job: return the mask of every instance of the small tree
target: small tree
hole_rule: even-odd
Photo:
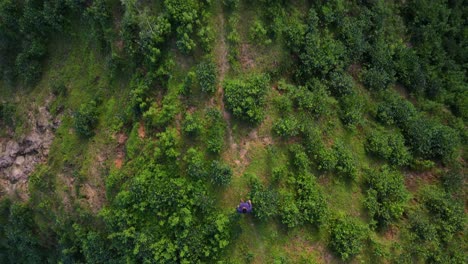
[[[231,181],[232,175],[232,171],[230,167],[226,164],[224,164],[218,160],[214,160],[211,164],[210,169],[211,178],[211,182],[216,185],[221,186],[223,187],[228,186]]]
[[[367,173],[367,178],[366,182],[368,187],[365,200],[365,204],[371,217],[375,222],[378,227],[386,227],[391,222],[399,218],[404,212],[409,195],[404,185],[403,178],[399,172],[391,170],[388,166],[383,166],[380,170],[376,171],[370,170]]]
[[[78,111],[74,115],[74,127],[77,133],[81,136],[87,138],[93,136],[94,134],[93,130],[97,124],[98,118],[96,103],[94,100],[90,102],[81,104]]]
[[[345,261],[351,258],[359,253],[364,245],[364,240],[367,236],[366,231],[366,227],[359,223],[358,220],[353,218],[349,216],[344,216],[337,219],[332,223],[330,232],[331,232],[330,242],[329,247],[335,252]]]
[[[211,94],[215,92],[216,88],[216,66],[213,62],[209,61],[205,62],[203,62],[198,65],[196,69],[196,73],[199,84],[201,87],[203,92],[209,93]]]
[[[251,190],[250,195],[254,208],[253,212],[255,217],[263,221],[275,216],[277,209],[277,194],[272,190],[262,185],[260,181],[256,178],[253,178],[251,185]]]
[[[263,107],[270,77],[266,75],[253,75],[245,79],[225,80],[224,87],[225,93],[224,98],[227,104],[228,109],[237,117],[243,120],[249,121],[253,123],[258,123],[264,118]]]
[[[187,163],[187,167],[186,171],[188,175],[189,176],[195,179],[203,179],[206,175],[207,171],[206,173],[204,158],[202,153],[196,149],[192,148],[188,149],[186,154],[183,160]]]

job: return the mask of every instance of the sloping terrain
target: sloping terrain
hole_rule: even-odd
[[[466,24],[467,6],[463,1],[286,1],[266,0],[182,1],[94,0],[90,1],[48,0],[15,1],[3,0],[0,9],[0,263],[426,263],[464,263],[467,258],[466,223],[466,153],[468,108]],[[241,199],[253,201],[253,214],[238,214],[235,209]]]

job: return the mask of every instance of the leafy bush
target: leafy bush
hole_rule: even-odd
[[[329,243],[330,248],[340,256],[343,261],[348,260],[359,253],[364,245],[364,240],[367,236],[366,227],[359,223],[358,220],[353,218],[349,216],[345,216],[334,220],[331,226],[331,230],[330,245]]]
[[[254,44],[258,44],[267,45],[272,43],[271,39],[269,39],[267,35],[267,31],[264,26],[260,20],[255,20],[251,26],[249,30],[250,41],[251,40]]]
[[[2,102],[0,104],[0,124],[3,124],[7,126],[12,126],[14,122],[15,118],[15,112],[16,110],[14,105],[10,103],[6,103]]]
[[[305,152],[304,148],[301,145],[297,144],[292,144],[289,148],[289,149],[291,156],[291,163],[297,171],[302,172],[300,173],[309,171],[310,167],[310,161],[308,157]]]
[[[396,132],[390,133],[386,133],[374,131],[367,137],[365,145],[365,150],[369,153],[371,153],[389,161],[392,165],[399,166],[403,166],[408,165],[411,158],[411,156],[408,150],[404,144],[404,140],[401,134]]]
[[[176,129],[172,128],[169,128],[165,131],[157,134],[158,139],[157,146],[154,157],[156,157],[160,159],[168,164],[172,164],[176,162],[177,159],[180,155],[179,144],[180,146],[180,140],[179,135]]]
[[[356,167],[357,165],[353,155],[349,149],[344,146],[342,142],[337,142],[333,147],[333,149],[337,158],[337,162],[335,168],[338,173],[344,177],[351,180],[355,180],[357,176],[357,171]]]
[[[3,254],[0,255],[0,260],[11,263],[40,263],[46,261],[44,252],[48,249],[40,245],[40,241],[37,236],[38,228],[34,220],[34,215],[32,210],[26,205],[18,203],[11,203],[8,199],[0,204],[1,215],[0,220],[2,224],[0,227],[0,241],[2,242],[0,248]]]
[[[345,48],[341,41],[334,39],[331,34],[326,31],[322,34],[318,33],[317,27],[314,22],[309,23],[309,30],[303,38],[299,56],[300,64],[298,68],[297,75],[298,79],[303,82],[318,75],[321,76],[326,76],[329,72],[335,68],[339,68],[343,66],[343,57],[345,54]],[[310,21],[316,18],[310,17]],[[309,12],[310,14],[315,12]]]
[[[389,94],[383,94],[384,101],[378,105],[377,114],[377,119],[381,122],[388,125],[395,124],[399,127],[405,127],[409,122],[411,120],[417,117],[418,115],[417,111],[413,105],[409,102],[400,97]]]
[[[308,173],[300,173],[290,177],[289,182],[293,191],[290,192],[284,191],[281,194],[279,208],[282,223],[292,227],[298,226],[307,223],[318,225],[324,221],[327,216],[328,212],[326,201],[324,197],[323,192],[320,187],[316,182],[314,176]]]
[[[215,92],[216,88],[216,74],[217,76],[216,69],[216,65],[211,61],[206,61],[208,62],[203,62],[198,65],[196,69],[196,73],[199,84],[202,89],[203,92],[209,93],[211,94]]]
[[[384,166],[379,170],[369,170],[367,173],[366,184],[368,188],[366,193],[365,204],[373,221],[375,221],[372,225],[377,225],[377,227],[386,227],[391,222],[401,217],[405,209],[407,200],[408,200],[409,196],[404,184],[402,175],[399,172],[391,170],[388,166]]]
[[[459,138],[456,132],[451,128],[447,126],[439,124],[420,118],[409,123],[404,131],[405,137],[414,155],[420,157],[428,159],[448,161],[455,159],[456,151],[459,146]]]
[[[277,194],[273,190],[262,185],[258,179],[254,179],[251,184],[251,190],[249,196],[251,199],[253,207],[253,212],[254,216],[258,218],[259,220],[264,221],[269,219],[275,216],[277,212]]]
[[[86,138],[94,135],[93,130],[97,124],[98,118],[97,106],[95,100],[90,102],[81,104],[78,110],[74,115],[74,127],[77,133],[81,136]]]
[[[340,98],[340,113],[339,111],[341,121],[348,127],[353,128],[361,123],[363,119],[364,106],[364,102],[362,97],[355,93],[351,93]]]
[[[302,86],[294,87],[290,87],[290,90],[288,94],[294,101],[295,104],[299,110],[302,110],[313,115],[313,116],[318,117],[329,114],[331,102],[325,86],[315,79],[309,83],[308,87]]]
[[[282,118],[276,121],[273,126],[273,130],[276,135],[286,138],[297,136],[299,133],[299,124],[297,120],[293,117],[288,117],[290,118]]]
[[[184,158],[184,160],[187,164],[187,175],[195,179],[203,179],[205,178],[207,173],[205,167],[205,163],[203,153],[194,148],[189,148]]]
[[[269,77],[266,75],[253,75],[243,79],[228,80],[224,82],[224,90],[225,92],[224,97],[228,109],[237,117],[243,120],[249,121],[253,123],[258,123],[264,118],[263,107],[268,87]]]
[[[314,157],[316,160],[318,164],[318,168],[319,170],[328,171],[333,171],[336,167],[338,160],[338,159],[334,150],[330,148],[327,148],[323,147],[318,150],[316,155]]]
[[[220,153],[224,144],[225,123],[221,112],[218,110],[212,108],[208,110],[207,114],[208,126],[207,130],[206,141],[207,147],[209,151],[216,154]]]
[[[335,70],[330,73],[330,89],[333,95],[337,97],[341,97],[353,93],[353,89],[354,83],[353,78],[348,74],[341,70]]]
[[[450,241],[455,234],[461,231],[465,228],[466,218],[464,211],[464,205],[459,200],[455,199],[445,192],[435,188],[428,188],[424,190],[422,197],[423,203],[430,215],[432,223],[436,225],[436,229],[439,236],[442,241],[446,242]]]
[[[199,135],[203,127],[201,121],[199,117],[193,114],[189,113],[188,114],[187,113],[183,122],[183,130],[187,135],[191,136],[195,136]]]
[[[210,170],[211,182],[216,185],[225,187],[229,185],[231,181],[232,175],[232,171],[230,167],[226,164],[224,164],[217,160],[213,160],[210,166]]]

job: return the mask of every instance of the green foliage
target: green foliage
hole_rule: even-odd
[[[0,261],[7,263],[40,263],[45,261],[45,255],[46,249],[41,246],[40,241],[36,235],[37,229],[33,216],[33,211],[26,205],[18,203],[12,203],[8,200],[3,200],[0,205],[1,212],[0,239]]]
[[[311,81],[307,87],[303,86],[293,87],[295,86],[291,86],[288,94],[294,102],[298,109],[310,114],[315,117],[319,117],[323,115],[328,115],[330,112],[331,104],[329,96],[324,85],[320,83],[321,82],[315,79]]]
[[[177,26],[178,40],[176,44],[179,49],[184,53],[188,53],[194,49],[196,43],[188,36],[192,33],[195,26],[193,23],[195,21],[199,18],[199,5],[198,1],[185,1],[183,2],[171,0],[165,0],[164,4],[171,18]]]
[[[246,78],[242,79],[227,80],[223,83],[225,92],[224,96],[228,109],[233,113],[235,117],[254,123],[258,123],[262,121],[264,117],[263,108],[265,101],[265,96],[267,92],[269,79],[268,75],[252,75]]]
[[[0,102],[0,124],[2,124],[6,126],[11,126],[14,124],[15,120],[15,112],[16,110],[14,105],[10,103],[8,103]]]
[[[249,30],[249,34],[251,42],[255,43],[253,44],[258,44],[267,45],[271,44],[272,40],[268,38],[267,34],[267,30],[265,28],[263,24],[260,20],[255,20],[251,26]]]
[[[314,157],[316,160],[318,164],[318,168],[319,170],[328,171],[333,171],[335,168],[337,164],[338,160],[337,156],[334,150],[330,148],[327,148],[323,147],[318,150],[316,155]]]
[[[352,77],[348,74],[343,71],[339,71],[335,70],[330,73],[330,89],[333,95],[337,97],[341,97],[347,95],[349,95],[353,93],[354,82]]]
[[[333,147],[333,149],[337,158],[337,162],[335,168],[338,173],[338,174],[347,179],[354,180],[356,179],[357,175],[357,167],[356,169],[357,163],[352,152],[342,143],[341,142],[337,142]]]
[[[395,132],[391,133],[387,133],[376,131],[374,131],[366,138],[365,149],[368,153],[371,153],[381,158],[388,160],[392,165],[399,166],[404,166],[408,165],[411,159],[411,155],[408,150],[404,144],[404,140],[402,135]]]
[[[343,123],[350,128],[354,128],[362,122],[364,109],[364,101],[362,97],[358,94],[353,92],[353,93],[340,97],[340,118]]]
[[[97,124],[98,120],[98,114],[95,100],[90,102],[81,104],[78,110],[74,114],[74,127],[76,132],[81,136],[85,138],[90,137],[94,135],[94,131],[93,131]]]
[[[177,89],[173,89],[166,94],[163,99],[161,107],[155,103],[149,107],[147,111],[143,113],[143,116],[147,122],[149,127],[158,128],[166,127],[169,123],[173,121],[174,118],[180,110],[179,93],[180,91]]]
[[[231,169],[228,165],[221,162],[217,160],[213,160],[210,166],[210,171],[209,171],[211,179],[211,182],[216,185],[224,187],[229,185],[231,181],[232,175],[233,174]]]
[[[297,71],[297,78],[303,82],[317,75],[322,76],[326,75],[335,68],[339,68],[343,66],[343,57],[345,54],[345,49],[343,45],[339,40],[333,39],[332,35],[325,30],[321,35],[318,31],[317,15],[312,8],[309,12],[309,22],[307,31],[302,37],[299,48],[298,47],[299,53],[300,64]],[[296,29],[298,34],[300,31]]]
[[[195,136],[199,135],[203,128],[202,123],[200,119],[197,115],[189,113],[187,113],[183,122],[183,130],[187,135],[191,136]]]
[[[456,233],[462,231],[465,227],[466,217],[464,212],[463,205],[460,201],[455,199],[446,193],[435,188],[428,188],[423,192],[422,198],[424,206],[429,213],[431,218],[431,223],[435,224],[438,235],[443,242],[449,242]]]
[[[207,93],[212,94],[216,91],[216,77],[217,73],[216,72],[216,65],[211,61],[206,61],[208,62],[203,62],[198,65],[196,69],[196,73],[199,84],[202,89],[202,91]]]
[[[416,118],[418,114],[416,109],[409,101],[405,100],[400,97],[389,94],[383,94],[384,101],[378,105],[377,114],[377,119],[381,122],[388,125],[394,124],[399,127],[403,127],[407,125],[411,120]]]
[[[198,150],[194,148],[189,148],[184,158],[184,160],[187,164],[187,168],[186,169],[187,175],[195,179],[203,179],[207,176],[207,172],[205,168],[205,163],[203,153]]]
[[[270,188],[265,187],[255,176],[251,182],[251,190],[249,196],[251,198],[253,209],[253,213],[255,217],[262,221],[265,221],[275,216],[277,212],[277,206],[278,200],[276,192]]]
[[[336,253],[340,256],[342,260],[346,261],[352,258],[359,253],[364,245],[364,240],[367,236],[367,230],[365,226],[358,222],[358,220],[349,216],[343,216],[335,219],[331,225],[331,234],[329,247]]]
[[[409,124],[407,128],[404,132],[405,137],[414,155],[417,156],[428,159],[448,161],[455,159],[456,151],[460,145],[457,133],[450,127],[432,122],[422,118],[415,120]]]
[[[56,96],[66,96],[67,94],[67,87],[63,81],[56,81],[52,83],[51,88],[52,93]]]
[[[279,211],[282,223],[292,228],[298,226],[308,223],[316,225],[319,225],[324,222],[328,212],[327,204],[320,186],[316,182],[314,176],[308,173],[301,173],[296,175],[289,177],[288,182],[291,188],[291,191],[284,191],[280,193]]]
[[[466,217],[463,211],[463,207],[462,203],[443,191],[433,186],[423,189],[422,196],[422,204],[409,214],[408,238],[409,238],[407,249],[412,254],[414,259],[417,259],[422,262],[447,263],[463,263],[466,258],[466,254],[461,246],[462,242],[462,234],[465,227]]]
[[[384,166],[378,170],[370,170],[367,172],[366,185],[368,189],[366,193],[365,204],[373,221],[375,221],[372,225],[376,225],[380,228],[386,227],[391,222],[400,218],[404,211],[406,206],[406,203],[409,197],[403,181],[403,177],[399,172],[391,170],[388,166]]]
[[[129,137],[127,141],[125,146],[126,148],[126,153],[128,157],[128,158],[133,159],[139,153],[143,143],[141,139],[139,138],[138,131],[141,124],[135,123],[129,135]]]
[[[282,118],[276,121],[273,126],[273,130],[276,135],[286,138],[297,136],[299,133],[299,123],[294,117],[290,117],[288,118]]]
[[[208,123],[206,139],[205,140],[207,147],[209,151],[215,154],[219,154],[224,146],[224,140],[225,126],[224,119],[221,112],[218,109],[210,108],[206,113]]]

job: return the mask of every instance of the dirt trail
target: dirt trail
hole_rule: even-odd
[[[215,48],[215,57],[218,70],[218,83],[217,90],[215,95],[215,99],[219,105],[223,114],[224,119],[226,120],[228,133],[228,143],[231,148],[235,148],[236,146],[233,138],[231,126],[231,115],[225,108],[224,99],[224,90],[222,84],[224,80],[226,74],[229,69],[228,55],[228,51],[226,41],[225,19],[222,11],[217,17],[217,22],[220,28],[220,33],[219,31],[218,37]]]

